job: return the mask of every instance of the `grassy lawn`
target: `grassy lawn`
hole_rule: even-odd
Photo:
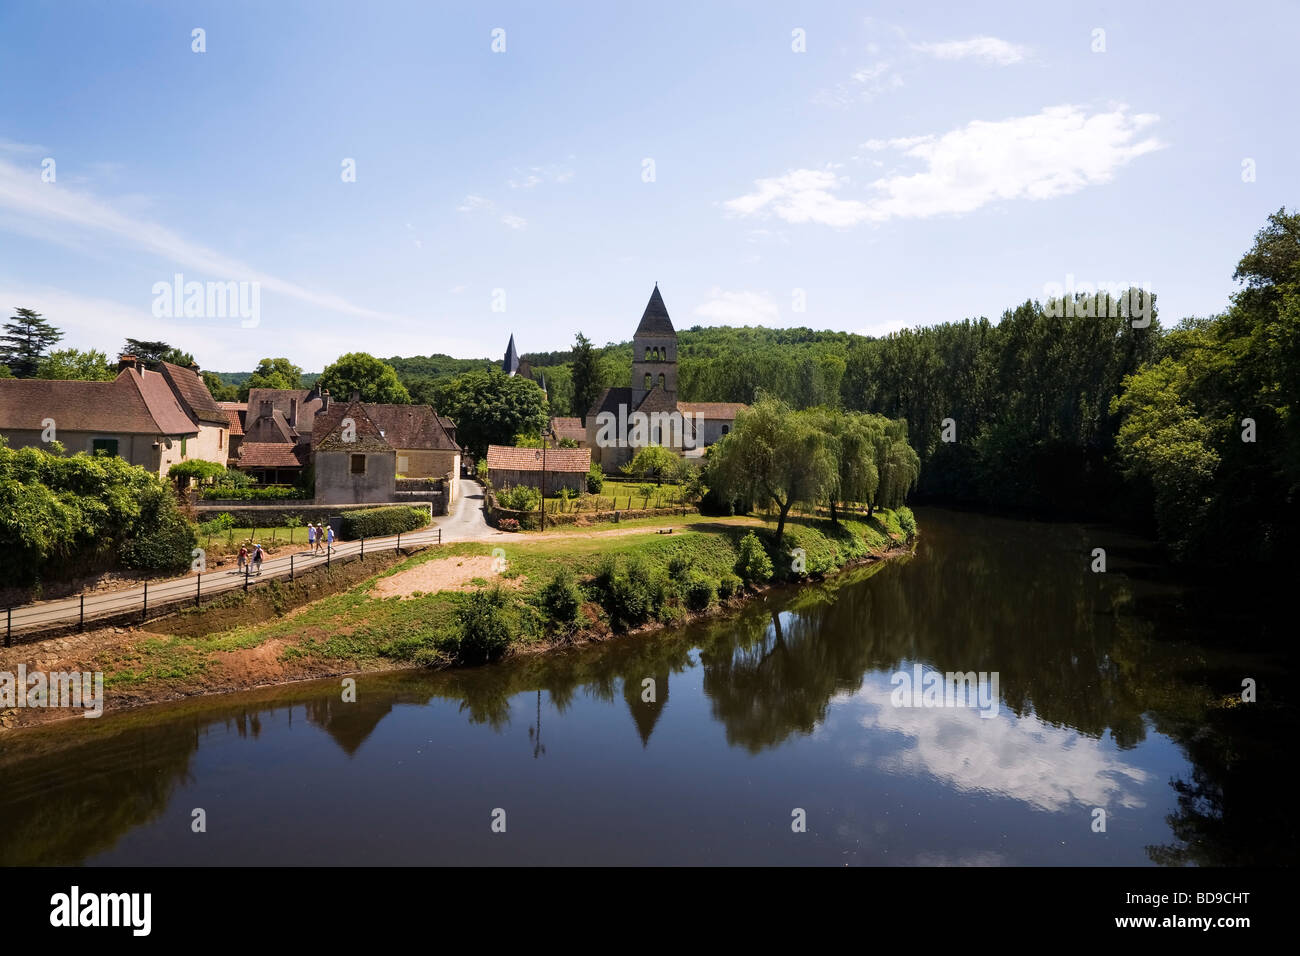
[[[459,634],[457,613],[476,591],[500,588],[502,612],[509,623],[510,646],[520,649],[553,641],[557,630],[546,616],[541,594],[559,571],[567,572],[584,585],[584,624],[605,627],[611,622],[592,576],[637,567],[657,588],[648,620],[670,625],[687,617],[684,588],[686,579],[733,580],[742,537],[755,531],[773,565],[773,581],[824,575],[855,559],[883,551],[904,536],[893,512],[881,512],[869,520],[843,520],[835,527],[823,518],[789,518],[781,551],[776,552],[774,523],[752,518],[717,518],[694,515],[673,522],[675,534],[659,534],[663,519],[642,519],[579,534],[562,531],[511,536],[480,543],[458,543],[421,552],[341,593],[307,604],[288,616],[201,637],[162,636],[142,642],[105,668],[108,687],[157,682],[181,683],[201,677],[222,652],[248,650],[280,639],[279,660],[358,671],[404,665],[443,666],[456,663]],[[466,581],[467,589],[384,597],[371,594],[376,582],[430,562],[505,556],[503,572]],[[791,551],[803,548],[805,575],[794,572]]]

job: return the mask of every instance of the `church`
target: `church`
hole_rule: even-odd
[[[742,403],[678,402],[677,335],[656,284],[633,337],[631,386],[606,388],[585,415],[585,445],[592,449],[592,460],[609,473],[631,460],[639,449],[652,444],[665,446],[688,457],[699,457],[706,446],[717,441],[731,430],[738,412],[745,407]]]

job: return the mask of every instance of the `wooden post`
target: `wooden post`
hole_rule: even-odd
[[[196,577],[196,608],[200,607],[201,601],[201,572],[199,572]]]
[[[293,581],[294,579],[294,556],[292,553],[290,556],[290,580]]]
[[[360,557],[364,559],[364,548],[365,540],[364,535],[360,541]]]
[[[147,619],[147,603],[148,583],[146,579],[144,583],[144,587],[142,611],[142,617],[141,622],[144,623]]]
[[[6,647],[11,646],[12,642],[11,632],[12,622],[12,606],[7,609],[6,635],[5,642]]]
[[[84,606],[85,596],[83,592],[80,596],[79,622],[78,629],[80,630],[84,630]]]

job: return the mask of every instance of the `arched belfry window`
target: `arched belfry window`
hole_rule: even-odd
[[[664,373],[660,373],[658,376],[658,384],[661,388],[665,387],[666,382]]]
[[[650,373],[646,373],[644,377],[644,388],[648,391],[651,387],[651,381],[652,381]]]
[[[647,346],[645,352],[645,361],[650,361],[652,357],[652,351],[651,347]]]

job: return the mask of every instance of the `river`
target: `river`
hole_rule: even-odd
[[[727,618],[459,672],[361,675],[355,703],[343,703],[339,679],[168,704],[0,736],[0,864],[921,864],[1220,864],[1288,859],[1294,848],[1272,773],[1286,762],[1294,728],[1237,699],[1246,676],[1264,690],[1283,686],[1285,663],[1257,650],[1248,615],[1224,623],[1210,599],[1175,585],[1147,543],[1100,526],[1043,523],[922,508],[917,554],[849,571],[821,584],[770,593]],[[997,694],[980,706],[933,706],[896,692],[897,673],[996,673]],[[1090,570],[1096,547],[1106,548],[1106,573]]]

